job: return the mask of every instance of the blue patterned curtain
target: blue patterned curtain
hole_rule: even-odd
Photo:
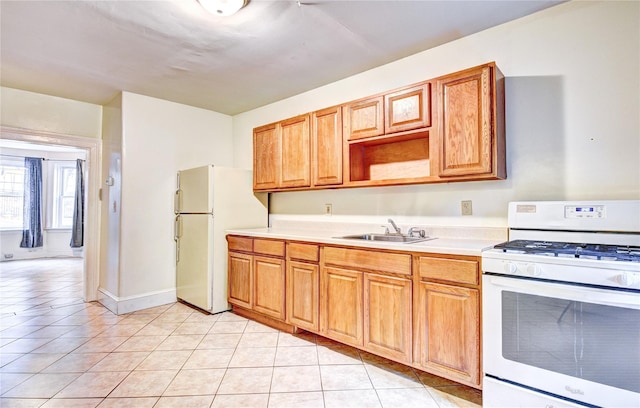
[[[80,159],[77,159],[76,164],[76,179],[75,194],[72,233],[70,244],[71,248],[78,248],[83,247],[84,219],[85,195],[84,178],[84,161]]]
[[[20,247],[25,248],[43,247],[42,214],[42,158],[25,157],[25,175],[24,196],[23,219],[23,233]]]

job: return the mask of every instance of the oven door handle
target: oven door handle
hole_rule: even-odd
[[[611,290],[588,287],[536,281],[534,280],[485,275],[485,279],[484,286],[490,285],[503,288],[511,289],[517,292],[549,297],[553,297],[587,303],[591,303],[640,310],[640,297],[637,293],[618,290]]]

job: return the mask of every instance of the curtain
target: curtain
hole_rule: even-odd
[[[80,159],[77,159],[76,164],[76,179],[75,194],[72,233],[70,244],[71,248],[78,248],[83,247],[84,219],[85,197],[84,190],[85,192],[84,179],[84,161]]]
[[[42,214],[42,158],[25,157],[25,175],[24,196],[23,219],[23,233],[20,247],[25,248],[43,247]]]

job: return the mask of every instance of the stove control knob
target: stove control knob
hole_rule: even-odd
[[[640,286],[640,275],[628,272],[623,272],[622,274],[618,275],[617,276],[615,280],[621,285],[627,287],[633,287]]]
[[[531,264],[527,266],[526,271],[529,276],[533,276],[535,277],[540,276],[542,272],[540,266],[536,264]]]
[[[504,272],[507,274],[513,275],[517,274],[517,269],[518,271],[517,265],[511,262],[506,262],[504,265]]]

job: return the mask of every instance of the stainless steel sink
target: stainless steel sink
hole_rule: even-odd
[[[411,237],[406,235],[392,234],[385,234],[368,233],[364,234],[360,234],[343,236],[336,238],[347,239],[361,240],[372,241],[391,242],[398,243],[412,243],[436,239],[436,237]]]

